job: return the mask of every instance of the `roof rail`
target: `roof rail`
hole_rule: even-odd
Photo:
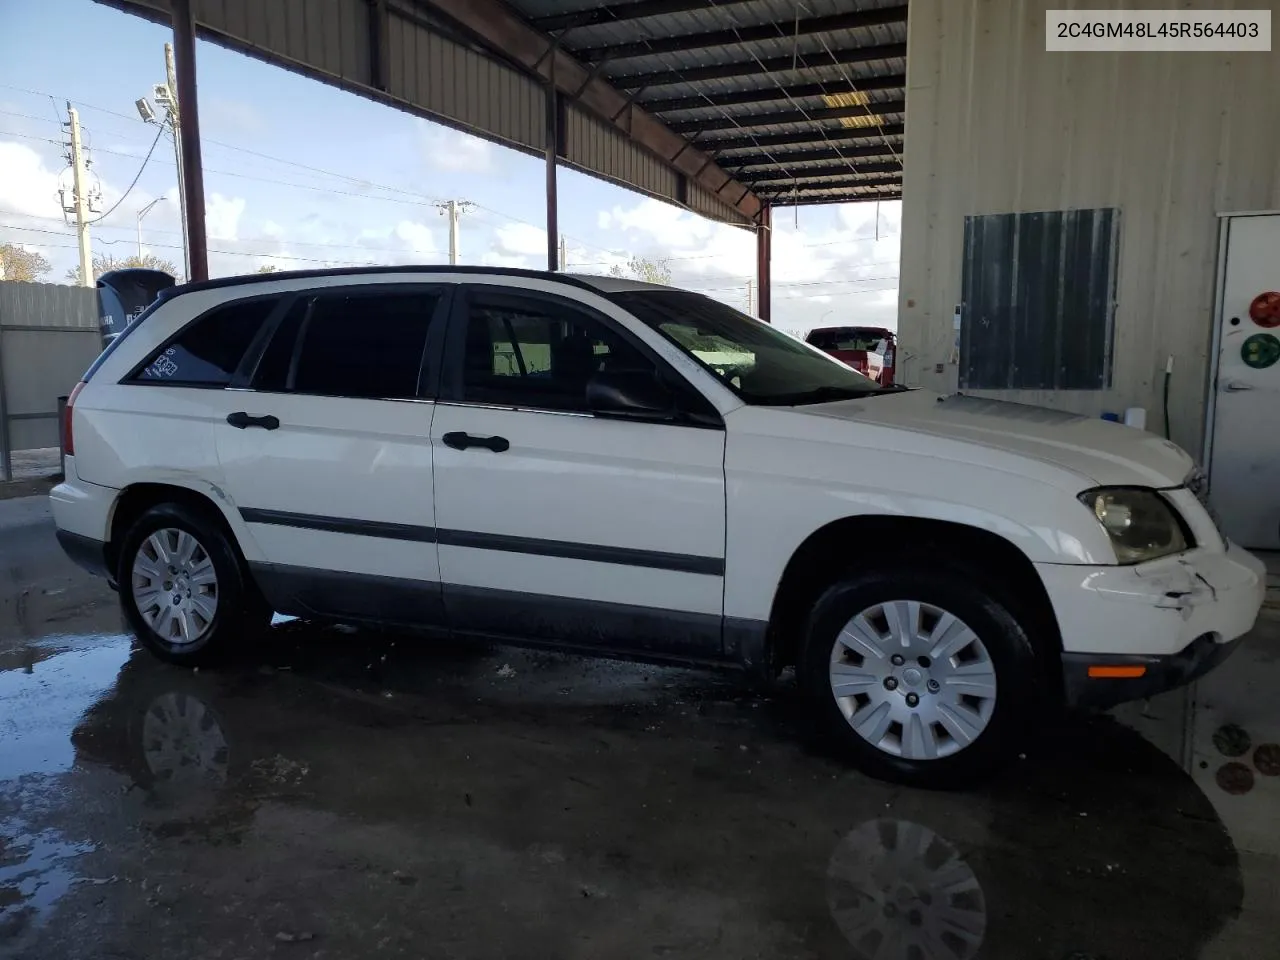
[[[186,293],[282,280],[302,280],[331,277],[410,273],[437,274],[473,274],[479,276],[511,276],[555,281],[591,290],[591,285],[576,277],[552,271],[502,267],[446,265],[379,265],[360,267],[346,267],[293,271],[284,271],[224,277],[176,285],[160,292],[158,299],[167,300]]]

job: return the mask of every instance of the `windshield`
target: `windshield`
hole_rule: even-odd
[[[677,290],[625,290],[608,294],[611,299],[672,342],[703,365],[747,403],[781,405],[827,402],[885,392],[878,384],[828,355],[726,305],[699,294]]]

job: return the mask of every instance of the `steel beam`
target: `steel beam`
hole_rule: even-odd
[[[707,6],[706,0],[639,0],[635,2],[609,4],[585,10],[534,18],[531,22],[539,29],[549,32],[599,24],[618,22],[702,9]],[[718,0],[717,6],[727,7],[747,0]]]
[[[699,145],[704,149],[715,154],[722,162],[731,163],[736,159],[723,156],[728,151],[747,149],[757,150],[764,147],[798,145],[802,137],[807,142],[811,141],[816,145],[823,143],[841,143],[901,136],[904,132],[903,124],[887,124],[880,127],[855,128],[833,127],[823,128],[821,132],[814,131],[812,135],[791,133],[779,134],[758,134],[752,137],[741,137],[701,140]]]
[[[811,187],[802,187],[796,191],[779,191],[775,193],[763,193],[764,202],[777,205],[790,204],[793,197],[797,200],[812,200],[816,197],[826,196],[833,191],[840,191],[840,196],[853,197],[857,200],[896,200],[902,196],[902,185],[865,189],[861,189],[859,180],[850,180],[846,183],[829,183],[815,184]]]
[[[858,105],[802,110],[779,111],[767,113],[718,116],[686,121],[672,121],[666,125],[678,134],[695,130],[735,129],[788,123],[806,123],[813,121],[854,117],[871,114],[880,116],[905,112],[905,101],[897,100]]]
[[[482,41],[495,53],[537,74],[545,81],[553,77],[556,88],[564,94],[578,94],[576,103],[619,130],[631,140],[663,160],[678,173],[683,173],[714,194],[731,183],[732,178],[702,151],[688,146],[688,142],[651,114],[633,104],[628,108],[628,98],[602,77],[590,78],[590,71],[574,56],[559,48],[543,59],[553,41],[523,20],[501,0],[418,0],[419,4],[448,18]],[[759,201],[740,184],[736,185],[746,193],[735,207],[741,215],[754,220],[760,209]],[[728,195],[736,195],[738,191],[730,189]]]
[[[763,203],[757,222],[757,271],[758,313],[761,320],[767,323],[771,323],[771,251],[772,229],[772,208],[770,203]]]
[[[846,164],[807,168],[801,167],[787,168],[784,161],[778,165],[749,172],[749,178],[753,184],[771,182],[791,184],[793,181],[826,177],[843,177],[851,180],[856,176],[883,174],[901,174],[902,168],[898,161],[874,163]]]
[[[780,87],[774,86],[724,93],[712,93],[707,97],[697,96],[645,99],[637,101],[644,108],[658,114],[673,111],[703,108],[710,106],[765,103],[804,98],[810,98],[849,93],[850,87],[847,82],[840,80],[823,83],[802,84]],[[897,90],[905,88],[906,78],[902,73],[887,76],[858,78],[855,82],[857,91],[884,90]]]
[[[683,35],[656,37],[646,40],[573,49],[574,55],[588,62],[604,59],[614,60],[658,53],[677,52],[769,40],[788,40],[797,35],[804,35],[907,22],[907,5],[856,11],[781,23],[769,23]]]
[[[850,203],[890,201],[899,201],[903,196],[899,193],[873,197],[850,195],[820,196],[800,199],[795,201],[778,201],[777,206],[786,206],[801,207]]]
[[[729,168],[749,176],[748,168],[765,167],[819,161],[829,161],[838,162],[848,160],[901,155],[904,145],[896,142],[892,147],[882,142],[874,142],[863,146],[851,146],[787,152],[779,152],[738,156],[721,161]]]
[[[739,60],[727,63],[670,70],[614,75],[610,79],[617,87],[629,89],[707,80],[745,77],[799,71],[885,59],[906,58],[906,44],[888,44],[835,50],[760,59]]]
[[[765,179],[752,181],[753,190],[773,195],[785,192],[823,189],[833,189],[851,187],[901,187],[902,183],[901,173],[859,178],[850,175],[850,171],[846,168],[844,178],[812,179],[802,175],[794,178],[788,178],[778,174],[772,174]]]
[[[189,251],[189,282],[208,280],[208,257],[202,161],[199,128],[196,61],[196,29],[191,0],[171,0],[174,41],[174,52],[179,120],[178,128],[181,150],[187,236]]]

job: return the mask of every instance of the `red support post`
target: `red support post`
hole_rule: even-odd
[[[208,259],[202,162],[199,133],[195,48],[196,32],[191,0],[171,0],[174,37],[174,52],[179,118],[178,130],[180,139],[189,254],[189,281],[208,280]]]
[[[772,204],[766,202],[762,205],[757,221],[756,233],[757,245],[757,265],[758,313],[760,319],[767,323],[771,323],[771,247],[772,225]]]

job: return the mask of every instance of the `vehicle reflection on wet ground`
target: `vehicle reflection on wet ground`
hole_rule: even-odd
[[[789,686],[763,696],[716,676],[293,621],[280,623],[244,660],[217,671],[173,669],[135,648],[102,588],[61,567],[39,589],[58,589],[69,613],[43,625],[5,613],[0,637],[0,954],[46,959],[91,957],[747,957],[948,958],[1169,958],[1205,956],[1242,906],[1240,860],[1211,803],[1176,763],[1133,731],[1107,718],[1063,724],[985,789],[953,794],[907,790],[869,780],[810,748]],[[7,607],[16,594],[13,578],[2,586]]]

